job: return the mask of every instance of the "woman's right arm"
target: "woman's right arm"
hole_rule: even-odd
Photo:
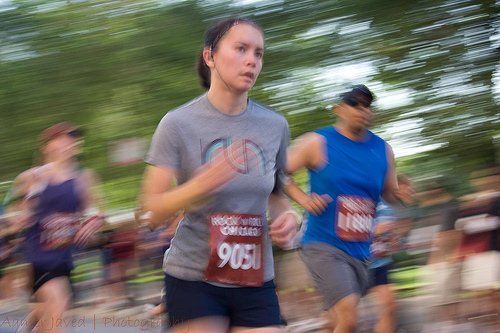
[[[225,156],[224,152],[221,152],[214,160],[202,166],[194,176],[186,182],[177,186],[174,185],[177,177],[175,169],[167,167],[161,167],[149,164],[146,168],[140,201],[143,212],[150,212],[147,218],[150,222],[150,226],[155,227],[169,220],[183,210],[188,210],[191,205],[204,199],[211,193],[221,186],[229,181],[236,176],[237,172],[229,162]],[[236,151],[238,156],[243,153],[241,149],[233,148],[240,143],[234,143],[232,152]]]
[[[33,206],[32,198],[30,198],[30,193],[35,184],[36,179],[34,169],[30,169],[20,174],[15,178],[11,191],[11,199],[6,203],[9,222],[12,221],[11,225],[15,228],[16,232],[30,225]]]
[[[148,212],[147,221],[150,227],[154,228],[167,221],[179,211],[185,208],[190,202],[190,193],[186,190],[186,186],[182,186],[175,188],[176,174],[175,170],[171,168],[152,165],[147,165],[143,180],[141,197],[140,199],[141,213]]]
[[[145,170],[140,201],[141,211],[146,213],[146,217],[140,218],[147,221],[153,227],[165,223],[181,211],[186,210],[193,204],[203,199],[219,187],[233,178],[237,172],[229,162],[226,155],[238,160],[242,159],[244,153],[242,142],[237,141],[225,149],[220,151],[213,159],[196,170],[186,181],[176,185],[178,177],[178,171],[185,167],[181,164],[184,152],[182,141],[182,134],[174,114],[167,113],[158,126],[153,137],[150,150],[146,159],[148,165]]]

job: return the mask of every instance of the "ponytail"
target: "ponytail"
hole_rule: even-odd
[[[200,85],[207,91],[210,87],[211,81],[210,77],[211,73],[209,68],[205,62],[203,56],[203,52],[201,52],[198,58],[197,64],[197,68],[198,76],[200,81]]]

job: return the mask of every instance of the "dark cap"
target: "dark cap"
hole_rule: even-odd
[[[365,106],[369,106],[375,98],[373,94],[366,86],[361,84],[362,85],[356,85],[352,87],[349,91],[345,92],[340,95],[342,102],[343,102],[351,106],[355,106],[360,103],[364,104]]]
[[[43,131],[42,132],[39,137],[41,144],[45,144],[54,139],[62,135],[69,135],[76,138],[81,137],[81,132],[78,127],[71,124],[67,122],[62,122],[53,125]]]

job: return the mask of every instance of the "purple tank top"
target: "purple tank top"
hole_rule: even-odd
[[[78,193],[76,183],[76,179],[70,179],[58,184],[48,184],[36,199],[38,201],[34,215],[35,223],[27,232],[27,240],[26,244],[27,250],[28,260],[36,266],[49,270],[62,268],[73,269],[72,253],[73,249],[73,238],[78,229],[80,220],[82,207],[81,208],[82,201]]]

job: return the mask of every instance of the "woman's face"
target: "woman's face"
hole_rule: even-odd
[[[204,55],[208,65],[211,69],[211,86],[243,93],[248,91],[253,87],[262,68],[263,61],[264,43],[263,35],[260,30],[249,24],[245,23],[239,23],[231,28],[221,39],[217,44],[210,56],[210,50],[206,49]]]
[[[59,135],[53,139],[48,142],[43,148],[43,152],[46,158],[52,162],[55,161],[68,160],[72,158],[79,153],[79,140],[69,135]]]

